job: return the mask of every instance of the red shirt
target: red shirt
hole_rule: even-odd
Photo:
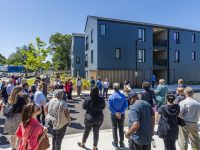
[[[43,128],[37,120],[33,118],[31,118],[29,123],[27,127],[25,128],[24,128],[22,123],[21,123],[16,132],[16,136],[20,139],[21,139],[18,149],[19,150],[25,150],[26,143],[28,143],[28,149],[26,150],[38,150],[39,143],[38,142],[39,137],[41,136],[43,132]]]

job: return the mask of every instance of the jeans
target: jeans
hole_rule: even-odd
[[[45,107],[41,106],[42,111],[41,114],[40,114],[37,116],[37,120],[41,123],[41,116],[42,114],[42,124],[45,125],[45,115],[44,108]]]
[[[124,141],[124,121],[125,117],[123,113],[121,116],[121,119],[119,119],[113,114],[111,114],[112,127],[113,139],[115,144],[118,144],[118,141],[117,128],[119,128],[120,145],[122,145]]]
[[[102,96],[102,89],[98,89],[99,91],[99,96]]]
[[[85,128],[82,140],[83,143],[86,143],[86,141],[92,128],[93,128],[93,146],[97,146],[99,138],[99,131],[101,126],[103,122],[104,121],[88,121],[86,118],[84,122],[85,124]]]
[[[67,125],[66,125],[60,129],[57,130],[53,130],[52,135],[52,150],[61,150],[61,147],[62,141],[64,137],[67,127]]]
[[[176,140],[171,140],[163,139],[165,147],[165,150],[176,150],[176,148],[175,144]]]
[[[103,93],[103,98],[106,98],[108,97],[108,88],[104,88]],[[106,97],[104,97],[104,96],[105,96]]]
[[[151,143],[147,145],[140,145],[136,143],[131,139],[129,139],[129,149],[132,150],[151,150]]]

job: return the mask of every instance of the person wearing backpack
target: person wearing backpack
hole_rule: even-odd
[[[42,110],[40,106],[34,103],[31,103],[25,106],[24,107],[22,113],[22,119],[20,124],[16,132],[16,135],[19,141],[19,143],[18,150],[38,150],[41,142],[46,136],[48,131],[47,128],[44,127],[38,122],[37,117],[41,112]]]
[[[26,104],[23,98],[21,97],[22,93],[22,87],[20,86],[16,86],[11,93],[9,98],[8,100],[8,104],[5,106],[4,111],[4,116],[6,116],[5,124],[4,129],[4,133],[9,133],[7,134],[11,135],[10,143],[12,148],[12,150],[16,150],[16,138],[15,134],[18,127],[21,121],[21,113],[23,108]]]

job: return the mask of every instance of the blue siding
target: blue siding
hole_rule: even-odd
[[[82,77],[85,77],[85,56],[84,58],[85,54],[85,37],[75,36],[73,36],[72,41],[72,54],[71,52],[72,58],[72,76],[76,77],[76,73],[78,69],[80,72],[80,74],[78,74]],[[78,65],[76,62],[76,57],[80,57],[80,62]]]

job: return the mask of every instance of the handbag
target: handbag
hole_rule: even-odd
[[[38,150],[45,150],[49,148],[50,146],[49,140],[47,135],[45,135],[45,136],[39,145]]]
[[[58,110],[58,115],[57,128],[61,128],[65,126],[65,125],[70,123],[71,122],[71,118],[69,113],[67,111],[67,113],[63,110],[61,104],[62,104],[61,102]]]
[[[183,119],[179,117],[178,118],[178,125],[182,127],[186,126],[185,123],[184,119]]]
[[[3,111],[3,116],[7,117],[5,118],[10,118],[14,116],[14,109],[13,105],[12,105],[8,103],[7,103],[4,108]]]

